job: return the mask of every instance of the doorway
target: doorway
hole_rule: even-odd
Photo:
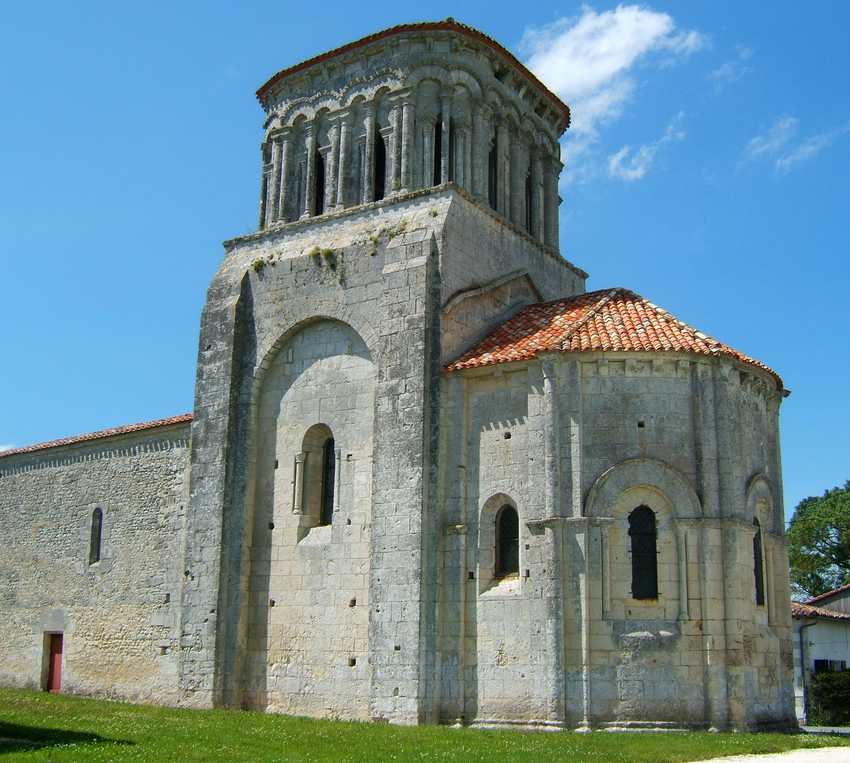
[[[63,644],[63,634],[59,633],[47,634],[47,679],[45,689],[50,692],[59,692],[61,688],[61,679]]]

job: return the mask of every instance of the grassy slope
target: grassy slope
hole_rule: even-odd
[[[657,734],[575,733],[530,734],[435,727],[402,728],[385,725],[334,722],[225,710],[198,711],[142,706],[17,690],[0,689],[0,751],[3,761],[113,761],[136,760],[165,761],[365,761],[388,760],[493,761],[651,761],[688,761],[716,756],[842,744],[838,738],[772,734]],[[41,747],[15,742],[9,739],[39,740]]]

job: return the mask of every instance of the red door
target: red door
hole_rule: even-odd
[[[63,644],[63,634],[51,634],[49,645],[49,658],[48,671],[47,690],[51,692],[58,692],[61,687],[61,675]]]

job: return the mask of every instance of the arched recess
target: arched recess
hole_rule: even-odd
[[[605,587],[603,610],[606,618],[669,621],[688,617],[689,585],[688,578],[689,554],[693,556],[695,539],[688,540],[687,523],[679,520],[693,520],[702,516],[701,505],[697,495],[684,476],[670,465],[655,459],[638,458],[626,460],[604,472],[595,482],[585,501],[585,516],[605,519],[602,569],[610,582]],[[634,575],[639,571],[634,564],[633,521],[635,511],[651,510],[657,551],[656,581],[650,581],[649,590],[658,590],[655,597],[647,595],[647,586],[635,585]]]
[[[777,587],[780,581],[775,575],[777,569],[787,569],[787,559],[783,555],[783,548],[775,543],[774,536],[781,531],[782,523],[778,518],[773,489],[769,478],[764,473],[757,473],[751,477],[746,486],[745,522],[752,525],[752,540],[749,548],[752,555],[752,601],[756,606],[754,615],[757,622],[773,623],[775,619],[775,603],[779,595]]]
[[[746,519],[750,521],[754,518],[758,519],[763,531],[768,532],[776,532],[781,526],[781,522],[777,521],[775,504],[772,486],[768,477],[762,473],[757,473],[751,477],[746,486]]]
[[[597,478],[587,495],[584,505],[584,516],[610,516],[610,511],[623,491],[638,486],[646,486],[654,488],[667,496],[672,506],[675,518],[698,518],[702,516],[702,508],[699,498],[685,476],[673,467],[657,459],[637,458],[626,460],[608,469]]]
[[[346,688],[342,693],[327,665],[349,666],[351,659],[365,666],[368,652],[369,548],[371,525],[373,422],[377,370],[367,342],[350,324],[326,318],[315,318],[298,324],[265,352],[253,389],[248,488],[245,531],[247,596],[243,596],[240,617],[243,648],[240,679],[244,703],[283,712],[307,715],[333,714],[348,718],[368,718],[368,670],[346,671]],[[358,648],[338,638],[338,625],[343,619]]]
[[[468,70],[461,68],[454,68],[450,70],[441,65],[428,64],[417,67],[409,72],[405,81],[405,87],[416,88],[425,80],[434,80],[452,88],[458,85],[464,85],[473,98],[480,99],[482,95],[482,86],[476,76]]]

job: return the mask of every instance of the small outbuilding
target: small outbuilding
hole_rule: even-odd
[[[808,702],[812,674],[824,671],[843,671],[850,663],[850,583],[802,603],[793,602],[791,606],[794,629],[795,699],[797,718],[802,725],[808,722]]]

